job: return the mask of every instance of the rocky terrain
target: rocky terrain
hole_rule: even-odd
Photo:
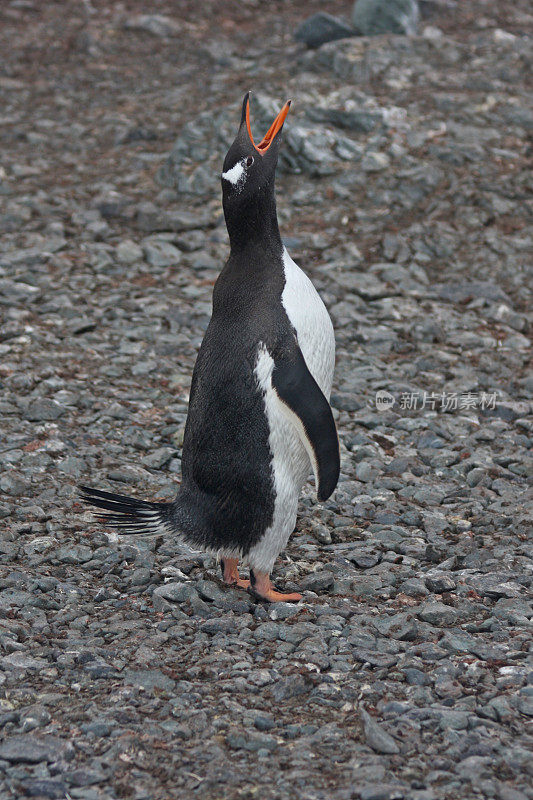
[[[300,23],[319,10],[350,20],[350,3],[290,2],[138,2],[5,0],[0,9],[0,383],[0,798],[270,800],[532,800],[533,686],[531,655],[533,422],[531,224],[531,7],[526,0],[423,1],[416,35],[353,36],[308,49],[293,38]],[[334,321],[338,354],[332,403],[341,440],[342,466],[339,487],[329,502],[318,506],[310,483],[302,498],[297,529],[273,576],[280,587],[305,591],[300,604],[265,606],[220,583],[214,560],[168,539],[118,538],[98,525],[76,497],[79,482],[148,499],[171,499],[176,488],[192,367],[210,312],[212,286],[228,252],[218,184],[222,160],[238,124],[242,94],[252,88],[252,127],[259,137],[288,96],[294,101],[287,123],[278,183],[279,216],[287,247],[319,288]]]

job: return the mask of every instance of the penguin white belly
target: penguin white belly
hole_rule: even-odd
[[[282,256],[285,275],[285,285],[282,295],[282,303],[290,322],[296,332],[299,345],[309,370],[328,399],[331,391],[335,358],[335,342],[333,326],[327,309],[311,281],[292,259],[285,248]]]
[[[249,551],[248,562],[255,571],[270,573],[277,556],[285,546],[295,526],[299,496],[303,485],[309,475],[311,464],[306,450],[293,423],[289,418],[286,410],[272,386],[271,378],[275,363],[265,346],[260,344],[255,371],[258,382],[264,393],[265,410],[270,430],[269,441],[275,497],[273,521],[259,542]],[[309,370],[328,399],[332,384],[335,354],[335,342],[333,328],[328,312],[310,280],[284,250],[283,261],[286,281],[282,296],[283,306],[296,333],[299,345]]]

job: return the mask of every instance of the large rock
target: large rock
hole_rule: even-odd
[[[66,412],[66,408],[55,400],[48,398],[39,398],[29,403],[25,413],[25,418],[30,421],[54,421]]]
[[[0,759],[14,763],[26,763],[53,762],[60,759],[71,760],[74,755],[74,749],[70,742],[55,736],[16,735],[5,741],[0,747]]]
[[[377,753],[393,755],[400,752],[398,745],[392,737],[385,731],[381,727],[362,707],[359,710],[360,717],[363,725],[364,736],[367,744]]]
[[[419,17],[419,10],[417,0],[356,0],[352,13],[352,21],[355,28],[364,35],[376,35],[390,33],[412,35],[416,34]]]
[[[294,35],[295,39],[304,43],[311,48],[315,48],[327,42],[349,37],[357,34],[346,23],[327,13],[320,12],[310,17],[301,24]]]
[[[142,244],[145,257],[149,264],[156,267],[164,267],[178,264],[181,258],[181,253],[175,246],[165,240],[155,239],[145,239]]]

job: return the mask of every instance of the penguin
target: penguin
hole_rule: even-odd
[[[318,501],[328,500],[337,485],[340,467],[339,444],[329,400],[335,362],[335,340],[331,318],[311,281],[292,259],[282,243],[276,211],[275,180],[282,129],[292,101],[286,102],[259,144],[253,139],[250,122],[250,92],[243,99],[241,120],[237,135],[225,158],[221,178],[224,215],[230,242],[230,254],[214,286],[212,314],[194,366],[182,453],[182,480],[175,500],[170,503],[148,502],[80,486],[83,501],[105,511],[100,520],[124,533],[164,533],[178,536],[192,546],[216,554],[220,561],[224,581],[248,590],[257,599],[269,602],[298,602],[302,594],[282,592],[273,587],[270,576],[277,556],[284,549],[295,526],[300,491],[313,470]],[[239,559],[249,566],[250,580],[245,580],[238,571]]]

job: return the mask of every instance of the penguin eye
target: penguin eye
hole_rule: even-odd
[[[246,167],[250,167],[253,165],[254,161],[254,160],[253,156],[249,156],[246,160]]]

